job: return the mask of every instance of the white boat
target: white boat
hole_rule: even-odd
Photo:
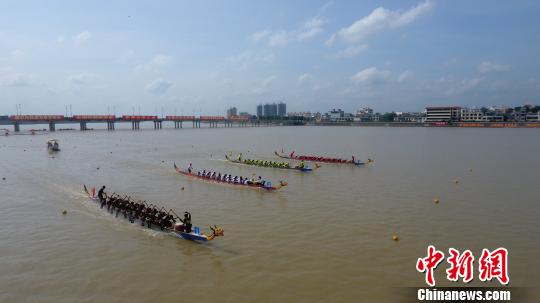
[[[47,142],[47,149],[50,151],[60,151],[59,144],[57,139],[49,139]]]

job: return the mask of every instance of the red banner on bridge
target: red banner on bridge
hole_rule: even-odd
[[[73,120],[82,121],[97,121],[95,120],[102,121],[113,121],[117,118],[113,115],[75,115],[71,118],[73,118]]]
[[[15,121],[56,121],[63,120],[65,116],[61,115],[13,115],[9,117],[10,120]]]
[[[122,115],[122,120],[127,121],[153,121],[158,120],[158,116],[150,116],[128,115],[124,115],[123,117]]]
[[[222,121],[226,120],[225,117],[221,116],[200,116],[200,120],[211,121]]]
[[[192,121],[196,119],[195,116],[166,116],[165,118],[166,120],[177,121]]]

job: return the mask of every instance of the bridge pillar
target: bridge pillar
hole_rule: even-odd
[[[80,122],[80,130],[82,131],[86,131],[87,129],[86,122]]]
[[[20,130],[20,124],[18,122],[14,122],[14,130],[15,132],[19,132]]]
[[[55,123],[51,122],[49,124],[49,131],[54,132],[55,130]]]
[[[111,130],[115,130],[115,122],[111,122],[113,121],[109,122],[109,126],[108,124],[109,128],[107,129]]]

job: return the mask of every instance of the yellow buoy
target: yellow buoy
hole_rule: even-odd
[[[399,237],[397,235],[393,235],[392,238],[393,241],[399,241]]]
[[[434,198],[433,201],[434,203],[438,204],[439,203],[439,199],[438,198]]]
[[[62,213],[64,215],[68,214],[67,213],[67,210],[63,210]]]

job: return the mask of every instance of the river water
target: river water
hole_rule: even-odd
[[[245,128],[90,131],[55,132],[63,151],[49,155],[44,145],[50,135],[0,137],[0,176],[7,179],[0,181],[0,302],[393,302],[402,297],[401,287],[425,286],[424,275],[414,270],[417,258],[426,256],[426,248],[430,243],[447,254],[449,246],[460,250],[471,249],[478,261],[482,248],[506,247],[509,251],[510,286],[539,287],[540,181],[540,145],[538,129],[490,129],[347,127],[257,127]],[[133,198],[151,201],[179,211],[190,210],[194,223],[207,232],[210,224],[224,227],[225,236],[206,244],[198,244],[135,225],[106,213],[82,194],[83,183],[89,186],[107,185],[109,191],[128,194]],[[327,164],[311,174],[238,165],[224,161],[225,152],[243,152],[245,157],[276,159],[272,151],[283,149],[296,152],[376,159],[373,164],[363,167]],[[273,181],[286,180],[289,185],[276,193],[207,183],[177,174],[172,167],[175,162],[182,167],[208,168],[245,176],[260,175]],[[446,264],[441,263],[435,274],[438,286],[452,286],[445,278]],[[475,271],[475,280],[469,285],[498,286],[497,282],[481,283]],[[399,241],[392,241],[393,234],[399,236]]]

